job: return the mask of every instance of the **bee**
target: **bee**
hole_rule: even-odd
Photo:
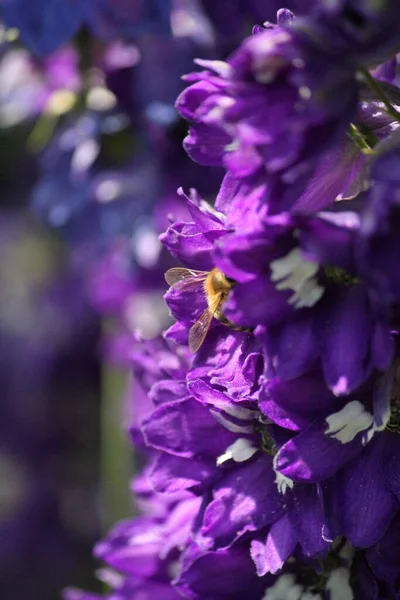
[[[199,271],[178,267],[169,269],[165,274],[165,280],[172,287],[177,284],[183,289],[187,287],[197,286],[201,284],[207,303],[207,307],[200,316],[189,332],[189,350],[193,353],[197,352],[203,343],[211,324],[213,318],[217,319],[223,324],[235,330],[242,331],[249,331],[251,330],[232,324],[224,315],[221,309],[223,304],[227,298],[230,291],[235,285],[234,281],[226,276],[220,269],[214,268],[210,272],[204,271]]]

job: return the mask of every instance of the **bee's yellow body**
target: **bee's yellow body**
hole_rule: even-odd
[[[233,284],[229,282],[224,273],[219,268],[214,268],[207,276],[204,282],[204,291],[207,301],[208,307],[218,305],[215,313],[220,312],[220,308],[222,304],[228,296],[229,292],[232,288]],[[219,317],[215,314],[214,316]]]
[[[209,272],[195,271],[178,267],[168,270],[165,276],[168,284],[172,285],[179,285],[184,287],[196,285],[201,281],[204,293],[207,303],[207,307],[196,322],[191,328],[189,332],[189,347],[192,352],[196,352],[201,347],[210,326],[211,322],[214,317],[223,324],[237,331],[249,331],[249,329],[234,325],[224,315],[221,309],[230,291],[234,287],[235,282],[227,278],[223,272],[216,267]]]

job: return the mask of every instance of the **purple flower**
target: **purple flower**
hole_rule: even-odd
[[[154,488],[160,492],[174,493],[189,490],[202,496],[202,504],[195,521],[194,540],[203,550],[216,551],[230,548],[246,535],[258,540],[256,546],[261,561],[261,545],[266,544],[265,553],[273,543],[277,548],[274,560],[260,563],[260,574],[278,570],[299,543],[305,555],[324,555],[329,547],[320,535],[325,521],[316,486],[299,486],[287,492],[293,482],[278,473],[271,455],[275,436],[283,442],[287,440],[289,432],[279,429],[275,433],[259,420],[260,415],[256,402],[233,403],[228,396],[201,379],[196,379],[188,372],[188,387],[183,379],[162,380],[152,386],[149,397],[155,407],[141,422],[141,430],[146,444],[157,453],[150,471],[150,479]]]
[[[255,221],[252,229],[242,233],[230,232],[225,229],[223,216],[214,212],[195,196],[188,203],[194,219],[191,223],[179,222],[171,226],[160,239],[181,261],[192,269],[211,270],[215,265],[235,283],[223,305],[223,313],[230,323],[245,328],[264,326],[255,333],[264,345],[267,358],[266,365],[268,375],[276,374],[286,379],[298,377],[321,359],[326,382],[337,393],[347,393],[362,383],[375,368],[383,370],[389,367],[393,351],[387,312],[382,311],[367,287],[356,279],[357,265],[355,246],[359,228],[359,215],[355,212],[340,211],[321,213],[314,217],[295,217],[285,213]],[[166,294],[166,300],[174,316],[187,328],[195,323],[207,305],[202,283],[189,286],[184,281],[173,286]],[[242,336],[215,321],[216,335],[228,335],[237,340]],[[174,327],[171,333],[178,341],[187,341],[180,328],[178,337]],[[242,340],[251,339],[248,334]]]
[[[399,92],[396,87],[397,9],[393,1],[332,0],[306,4],[307,16],[296,19],[288,9],[279,10],[276,26],[262,21],[226,61],[198,60],[202,71],[185,77],[190,86],[177,98],[178,111],[191,125],[184,145],[192,159],[213,169],[201,184],[206,197],[214,195],[216,178],[227,171],[214,205],[206,203],[192,188],[189,197],[179,192],[189,215],[180,212],[159,239],[181,266],[166,275],[172,284],[165,297],[176,323],[160,338],[144,342],[134,331],[145,315],[134,299],[159,289],[159,273],[172,267],[156,236],[175,205],[170,196],[179,179],[188,187],[197,182],[198,170],[186,167],[176,147],[178,119],[171,111],[171,99],[180,87],[168,64],[179,70],[197,44],[220,46],[197,3],[88,0],[74,27],[86,22],[89,31],[106,40],[141,35],[111,67],[114,46],[107,51],[105,80],[112,86],[110,106],[96,105],[96,86],[88,91],[86,109],[80,117],[65,118],[41,160],[44,174],[35,189],[36,204],[52,223],[113,253],[100,264],[88,286],[99,306],[118,326],[117,344],[107,346],[134,374],[125,399],[125,425],[146,466],[131,486],[141,516],[121,521],[95,548],[95,556],[107,563],[101,577],[109,584],[108,600],[188,598],[194,600],[383,600],[399,595],[396,543],[399,517],[400,479],[399,475],[398,324],[397,225]],[[221,23],[220,5],[203,4],[222,32],[241,29],[240,14],[262,15],[261,3],[231,0]],[[122,167],[107,157],[109,131],[127,136],[134,127],[136,146]],[[48,47],[32,28],[34,14],[40,27],[52,11],[31,11],[20,36],[44,54]],[[48,66],[50,96],[59,89],[58,71],[73,72],[61,61],[55,69]],[[148,28],[171,25],[172,36],[154,39]],[[70,35],[67,22],[54,32],[54,45]],[[69,591],[69,599],[94,600],[83,592]],[[20,5],[22,0],[9,0],[4,8]],[[201,22],[193,33],[191,23]]]
[[[297,213],[308,214],[331,207],[336,199],[355,195],[363,189],[363,174],[365,167],[365,157],[347,136],[338,141],[331,149],[324,153],[317,161],[315,169],[308,181],[303,192],[298,195],[293,210]],[[256,229],[259,223],[268,216],[268,206],[265,202],[269,187],[267,176],[255,186],[233,178],[229,170],[225,177],[216,200],[215,208],[226,214],[226,228],[235,228],[240,225],[240,231]]]
[[[193,519],[198,509],[199,499],[188,494],[166,507],[165,515],[158,517],[141,517],[118,523],[103,541],[96,544],[94,551],[96,557],[104,561],[111,567],[133,578],[164,581],[169,583],[168,565],[179,556],[179,549],[186,544],[189,537]],[[157,497],[153,494],[151,501],[162,505],[164,499]]]
[[[399,199],[400,181],[399,174],[400,156],[399,149],[395,149],[379,157],[373,166],[372,171],[373,185],[366,195],[361,213],[361,222],[360,233],[357,245],[357,257],[360,274],[374,292],[374,297],[384,306],[388,304],[396,305],[400,298],[400,281],[397,258],[400,251],[398,228],[400,221],[400,203]]]
[[[188,208],[193,221],[189,222],[179,221],[171,225],[165,233],[160,236],[161,241],[167,248],[178,260],[192,269],[203,270],[211,270],[214,266],[211,255],[214,242],[222,236],[226,231],[224,227],[224,215],[214,210],[208,203],[201,199],[195,190],[192,190],[190,197],[186,196],[180,189],[179,193],[184,196]]]
[[[284,214],[266,219],[264,228],[255,228],[249,233],[229,233],[217,241],[214,254],[215,263],[225,274],[237,282],[223,307],[225,316],[235,324],[249,327],[266,326],[256,334],[264,341],[268,358],[268,372],[289,379],[297,377],[312,367],[320,358],[328,385],[337,393],[345,393],[362,383],[375,367],[383,370],[389,367],[393,349],[387,313],[382,312],[369,295],[369,288],[363,285],[355,278],[356,266],[354,247],[359,225],[358,214],[348,212],[326,212],[313,217],[299,218]],[[260,300],[254,303],[255,296]]]
[[[165,233],[160,236],[160,240],[172,254],[181,262],[190,268],[204,273],[193,273],[193,284],[186,285],[184,281],[172,286],[165,296],[166,301],[173,315],[179,322],[179,328],[174,327],[166,334],[180,342],[187,343],[187,329],[195,323],[206,307],[207,303],[203,288],[204,274],[214,268],[212,253],[215,241],[225,234],[224,215],[216,211],[206,202],[200,198],[193,189],[190,197],[184,196],[193,221],[189,222],[179,221],[172,224]],[[224,327],[216,322],[210,326]]]
[[[250,333],[232,331],[225,327],[216,326],[209,333],[194,359],[192,367],[188,375],[188,382],[195,379],[201,379],[214,387],[226,392],[232,400],[247,403],[257,399],[259,391],[259,379],[263,371],[264,362],[261,343]]]
[[[206,552],[193,543],[188,545],[181,559],[182,568],[176,582],[177,589],[186,597],[195,600],[200,600],[204,598],[212,598],[216,600],[241,600],[244,596],[250,600],[261,600],[265,592],[274,580],[272,576],[257,577],[250,555],[248,545],[242,544],[221,552]]]
[[[398,541],[400,533],[400,520],[398,514],[391,523],[387,531],[377,543],[366,552],[366,560],[374,576],[381,586],[385,591],[387,597],[393,597],[398,598],[398,581],[399,563],[400,559]]]
[[[268,385],[268,396],[260,401],[260,406],[271,419],[279,423],[286,423],[299,432],[279,447],[274,463],[277,470],[290,479],[301,482],[320,482],[324,506],[325,523],[322,537],[332,540],[339,535],[343,535],[356,547],[369,547],[381,538],[398,509],[399,480],[398,459],[400,448],[398,441],[398,402],[396,398],[396,367],[392,367],[385,375],[376,377],[346,398],[329,398],[316,375],[313,379]],[[301,393],[294,399],[292,395],[294,389]],[[304,414],[308,415],[309,421],[305,421]]]
[[[226,62],[198,61],[207,70],[187,77],[193,84],[178,97],[177,109],[192,125],[184,145],[193,159],[207,165],[223,164],[233,177],[254,187],[267,182],[263,200],[271,213],[280,212],[293,206],[304,189],[321,153],[326,150],[337,140],[352,118],[356,109],[357,91],[353,70],[314,43],[311,36],[306,36],[299,26],[273,28],[247,39]]]

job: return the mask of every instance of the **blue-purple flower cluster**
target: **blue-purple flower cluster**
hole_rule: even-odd
[[[171,287],[164,297],[176,322],[161,338],[146,343],[137,339],[128,353],[134,373],[132,440],[145,453],[146,467],[133,486],[143,516],[120,524],[94,551],[110,568],[101,574],[110,587],[109,600],[123,599],[262,600],[383,600],[400,599],[400,450],[399,337],[400,272],[398,268],[400,207],[400,102],[396,51],[400,48],[399,11],[395,1],[336,0],[317,3],[308,16],[296,18],[288,9],[278,10],[277,23],[260,26],[224,61],[197,60],[201,70],[185,77],[190,84],[178,98],[177,109],[191,126],[183,145],[194,160],[208,166],[224,167],[226,174],[213,207],[194,190],[181,193],[191,218],[173,222],[160,239],[181,266],[166,272]],[[71,589],[67,600],[89,600],[96,597]]]

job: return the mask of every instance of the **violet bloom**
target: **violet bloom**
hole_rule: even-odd
[[[262,370],[261,344],[248,332],[235,331],[214,319],[204,342],[198,353],[191,376],[204,379],[229,390],[230,395],[238,400],[253,397],[257,394],[257,379]],[[190,198],[183,195],[192,218],[192,222],[178,221],[172,224],[160,238],[166,248],[184,264],[193,269],[209,271],[214,267],[212,253],[214,242],[226,233],[223,222],[224,215],[214,210],[192,190]],[[172,313],[178,322],[166,332],[166,337],[174,340],[181,344],[187,344],[189,328],[195,323],[207,306],[207,302],[201,282],[193,286],[175,285],[167,292],[165,298]]]
[[[187,376],[190,381],[189,386],[178,371],[172,378],[162,379],[151,387],[148,398],[155,406],[141,422],[140,428],[145,442],[152,451],[154,459],[149,474],[153,489],[167,494],[190,491],[203,497],[193,529],[194,540],[203,551],[217,551],[229,549],[245,536],[254,540],[249,550],[258,554],[257,572],[260,576],[279,570],[296,547],[307,556],[323,556],[330,548],[321,535],[324,524],[324,515],[316,487],[300,485],[291,490],[292,482],[277,471],[271,454],[274,443],[272,435],[286,441],[290,432],[279,429],[270,432],[267,425],[259,420],[260,413],[256,402],[234,403],[229,397],[229,393],[223,393],[203,380]],[[270,545],[276,545],[276,552],[273,557],[268,558]]]
[[[355,547],[366,548],[379,541],[394,516],[398,514],[399,480],[398,458],[400,450],[398,435],[399,425],[396,362],[386,374],[375,376],[347,397],[336,398],[325,388],[321,375],[318,371],[287,383],[280,380],[265,381],[259,404],[261,409],[271,420],[296,432],[291,439],[280,445],[274,460],[275,468],[285,476],[297,482],[319,482],[325,519],[323,538],[332,540],[342,534]]]
[[[212,252],[214,242],[226,233],[223,221],[225,216],[216,211],[193,190],[190,197],[184,196],[188,209],[193,220],[192,222],[178,221],[172,224],[165,233],[160,236],[161,241],[171,253],[175,257],[182,263],[192,269],[203,271],[211,271],[214,267]],[[183,329],[174,327],[171,333],[179,341],[187,339],[187,333],[184,328],[193,325],[207,305],[203,290],[201,285],[182,289],[180,285],[172,287],[167,293],[165,298],[172,313],[184,327]]]
[[[399,170],[400,162],[400,149],[396,148],[378,157],[371,171],[373,184],[363,200],[363,207],[361,213],[361,224],[360,233],[357,244],[357,257],[360,274],[372,289],[377,300],[383,304],[397,305],[400,299],[400,280],[398,266],[398,258],[400,250],[398,231],[400,220],[400,202],[399,198],[400,186]]]
[[[150,394],[151,389],[161,381],[170,379],[183,381],[190,363],[189,353],[186,349],[180,348],[173,351],[175,345],[160,338],[143,341],[137,335],[135,340],[130,339],[129,363],[133,371],[134,379],[132,392],[128,400],[129,404],[130,432],[135,446],[148,450],[144,441],[141,426],[142,421],[152,413],[154,409],[153,398]]]
[[[246,407],[232,403],[228,396],[201,380],[191,379],[188,390],[182,380],[170,379],[154,384],[148,396],[157,407],[142,422],[141,427],[146,443],[160,453],[150,472],[152,487],[169,494],[183,493],[189,489],[203,498],[192,527],[193,541],[186,545],[180,561],[180,572],[176,584],[189,598],[199,598],[211,584],[216,598],[236,598],[234,589],[241,589],[229,567],[239,556],[243,577],[250,577],[248,584],[255,598],[259,598],[261,585],[264,593],[277,582],[264,577],[281,570],[288,556],[315,556],[324,560],[330,549],[327,539],[332,534],[331,523],[336,514],[322,504],[317,486],[295,483],[278,472],[280,450],[273,461],[271,454],[275,438],[277,446],[286,447],[289,432],[279,428],[271,428],[260,420],[256,402]],[[319,413],[327,415],[333,406],[342,406],[346,399],[340,400],[325,391],[325,403],[320,402]],[[222,590],[212,574],[219,562],[220,577],[225,569],[229,569],[229,580],[232,586]],[[290,585],[301,585],[295,580],[300,570],[290,580]],[[202,471],[202,480],[194,477]],[[250,570],[250,556],[255,564]],[[255,571],[259,578],[256,586]],[[321,378],[320,388],[325,389]],[[364,529],[369,525],[363,520]],[[347,590],[350,584],[346,577]]]
[[[354,116],[357,98],[357,87],[353,68],[347,66],[343,56],[339,57],[315,42],[311,34],[307,36],[299,25],[287,25],[287,13],[278,14],[285,25],[267,30],[247,39],[225,63],[218,61],[198,61],[206,70],[186,77],[193,84],[178,97],[177,108],[183,117],[189,120],[191,128],[184,144],[192,159],[207,165],[223,165],[234,178],[249,184],[253,188],[267,181],[268,186],[263,196],[270,213],[280,212],[293,206],[306,185],[320,155],[336,142]]]
[[[366,552],[365,559],[366,564],[364,570],[370,569],[373,575],[374,581],[373,588],[377,589],[378,585],[385,595],[388,597],[398,598],[398,576],[399,562],[400,558],[398,548],[398,542],[400,531],[400,520],[398,514],[390,525],[387,531],[377,543]]]
[[[354,241],[359,227],[358,214],[346,212],[323,213],[315,217],[293,217],[287,214],[265,218],[264,222],[254,222],[253,229],[244,233],[228,232],[225,227],[223,215],[214,212],[193,195],[193,201],[187,200],[194,219],[192,223],[177,222],[160,238],[170,251],[192,269],[209,270],[216,266],[236,283],[223,306],[223,313],[233,325],[248,328],[265,327],[255,332],[266,348],[268,374],[276,374],[287,379],[297,377],[321,360],[327,383],[338,394],[347,393],[362,383],[375,368],[383,370],[389,366],[393,351],[393,347],[387,315],[377,308],[370,297],[368,288],[355,279]],[[201,285],[189,287],[177,284],[167,292],[166,299],[173,314],[187,330],[200,316],[206,305],[206,299]],[[243,336],[216,321],[211,325],[223,334],[250,341],[251,333]],[[187,339],[179,325],[170,332],[179,341],[185,343]]]
[[[314,365],[320,359],[328,386],[337,393],[347,393],[363,382],[375,368],[383,370],[388,369],[393,353],[393,342],[391,338],[388,313],[383,312],[370,295],[368,286],[357,280],[354,250],[354,246],[359,227],[358,213],[346,212],[325,213],[311,218],[292,218],[285,214],[266,220],[266,227],[261,233],[229,234],[219,241],[215,253],[216,263],[226,274],[237,282],[223,308],[227,318],[241,325],[265,325],[265,341],[272,371],[287,379],[296,377]],[[257,313],[253,308],[254,291],[261,300],[257,305]]]
[[[97,545],[95,554],[120,573],[104,573],[103,578],[114,588],[106,598],[128,600],[137,593],[147,600],[160,593],[165,598],[174,600],[181,594],[192,599],[240,600],[244,594],[252,600],[285,600],[289,597],[324,600],[363,599],[362,591],[371,579],[372,589],[376,589],[378,578],[393,586],[394,567],[383,572],[371,549],[369,558],[375,577],[371,572],[364,555],[357,553],[339,536],[331,545],[326,540],[340,535],[335,518],[354,505],[349,502],[346,509],[339,510],[336,498],[329,488],[332,480],[327,480],[319,491],[315,485],[294,484],[276,470],[278,462],[271,457],[270,432],[275,432],[277,444],[281,445],[283,432],[260,421],[258,411],[236,405],[224,394],[200,380],[192,380],[187,390],[182,367],[171,369],[167,380],[159,367],[159,350],[177,367],[179,361],[162,341],[143,346],[143,370],[139,377],[148,377],[149,399],[156,407],[142,422],[141,427],[147,444],[161,454],[150,471],[151,484],[165,493],[161,496],[152,491],[146,478],[148,471],[134,485],[144,516],[120,523],[105,540]],[[214,475],[196,483],[193,477],[198,471],[200,457],[203,473],[214,464]],[[94,600],[92,595],[70,589],[65,596],[69,600]],[[351,471],[347,482],[360,481],[369,490],[369,479]],[[363,518],[364,512],[358,510],[358,520],[366,531],[370,521]],[[331,395],[323,409],[341,401]],[[377,515],[388,512],[384,503]],[[360,573],[355,583],[351,576],[353,572]],[[353,507],[352,517],[357,519],[357,512]],[[361,496],[362,508],[367,494]]]

